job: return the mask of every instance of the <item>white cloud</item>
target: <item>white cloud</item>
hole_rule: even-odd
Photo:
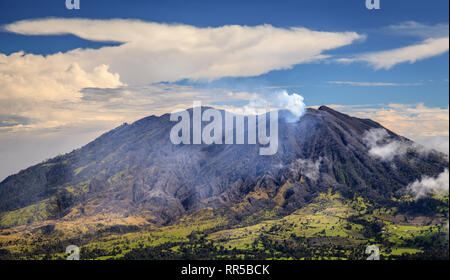
[[[449,143],[449,139],[450,140],[449,136],[414,136],[410,138],[413,140],[424,147],[431,150],[435,150],[443,153],[447,155],[448,158],[450,149]]]
[[[398,64],[405,63],[414,63],[417,61],[440,55],[448,51],[449,49],[449,37],[433,38],[429,38],[417,44],[405,47],[389,50],[362,54],[349,58],[341,58],[334,60],[337,62],[344,63],[361,62],[365,62],[376,69],[390,69]]]
[[[429,107],[422,104],[389,104],[387,105],[380,105],[376,106],[372,105],[328,105],[331,107],[342,112],[349,114],[356,117],[371,119],[380,123],[384,126],[398,134],[409,138],[443,136],[449,136],[449,107],[445,108],[435,107]]]
[[[92,121],[104,121],[113,124],[151,114],[158,114],[178,104],[190,106],[193,100],[203,100],[204,104],[241,98],[246,93],[234,93],[234,97],[226,96],[231,92],[224,90],[210,91],[185,87],[166,86],[168,90],[162,85],[145,86],[154,82],[171,81],[187,78],[216,78],[224,76],[240,76],[257,75],[276,69],[288,68],[295,64],[309,62],[325,58],[324,51],[350,44],[363,37],[353,32],[336,33],[311,31],[305,28],[278,28],[268,25],[251,27],[234,25],[214,28],[201,28],[185,25],[172,25],[122,19],[110,20],[66,19],[21,20],[3,27],[6,31],[27,35],[73,34],[88,40],[121,42],[119,46],[110,46],[97,49],[80,49],[44,56],[19,52],[8,55],[0,54],[0,131],[24,130],[63,127],[69,125],[78,125]]]
[[[409,185],[407,186],[408,190],[412,192],[416,197],[416,198],[420,198],[425,196],[428,194],[433,193],[442,194],[440,195],[448,194],[449,190],[449,170],[445,168],[445,171],[440,174],[436,177],[423,176],[420,180],[417,180]]]
[[[410,36],[424,38],[424,39],[429,38],[433,38],[448,37],[449,33],[449,23],[441,23],[434,25],[428,25],[413,21],[407,21],[398,24],[387,26],[386,30],[391,33],[402,36]]]
[[[369,154],[382,160],[388,161],[393,160],[395,156],[401,156],[407,152],[407,145],[399,141],[389,139],[389,135],[387,131],[382,128],[377,129],[372,129],[366,132],[363,137],[363,141],[365,142],[369,149]]]
[[[0,54],[0,99],[5,99],[26,98],[36,100],[42,99],[61,100],[67,99],[72,100],[78,94],[80,89],[87,87],[93,87],[112,88],[123,85],[120,81],[120,76],[116,73],[110,73],[108,65],[102,64],[98,64],[89,71],[82,67],[75,61],[64,63],[60,63],[59,59],[51,59],[40,55],[26,54],[19,52],[8,55]]]
[[[173,81],[185,78],[216,78],[224,76],[240,76],[257,75],[276,69],[289,68],[295,64],[309,62],[325,58],[324,51],[350,44],[363,37],[353,32],[336,33],[311,31],[305,28],[278,28],[268,25],[251,27],[234,25],[214,28],[201,28],[185,25],[172,25],[121,19],[112,20],[60,19],[21,20],[3,27],[6,31],[27,35],[73,34],[88,40],[121,42],[119,46],[110,46],[97,49],[80,49],[44,56],[20,52],[9,55],[0,54],[0,109],[2,117],[0,131],[27,129],[52,128],[85,123],[91,121],[109,121],[113,124],[126,119],[132,119],[153,113],[157,114],[178,104],[190,106],[194,99],[210,103],[220,101],[235,100],[239,95],[229,98],[223,95],[230,92],[225,90],[210,91],[170,86],[170,90],[162,90],[163,86],[145,86],[154,82]]]
[[[43,56],[30,54],[25,55],[21,52],[8,55],[0,54],[0,111],[10,126],[0,126],[0,129],[10,129],[30,128],[39,124],[39,127],[55,127],[70,123],[76,123],[84,119],[101,119],[102,115],[95,117],[96,113],[85,108],[81,111],[79,102],[82,96],[80,91],[84,88],[89,87],[114,88],[125,85],[120,81],[119,74],[110,72],[108,66],[104,64],[97,65],[89,71],[82,67],[76,62],[58,64],[58,60],[50,60]],[[26,121],[11,123],[10,119]]]
[[[78,49],[64,53],[59,53],[42,58],[47,62],[66,65],[75,61],[85,70],[103,64],[109,65],[112,72],[119,73],[124,82],[133,84],[166,81],[174,81],[185,78],[217,78],[227,76],[253,76],[263,74],[273,70],[290,68],[294,65],[320,60],[327,57],[323,52],[350,44],[365,37],[354,32],[320,32],[298,27],[288,28],[277,28],[270,25],[250,26],[231,25],[219,27],[200,28],[187,25],[172,25],[124,19],[100,20],[57,18],[19,21],[5,26],[6,31],[27,35],[73,34],[86,40],[122,42],[120,46],[111,46],[98,49]]]
[[[349,115],[365,119],[370,119],[378,122],[385,127],[398,134],[406,137],[423,146],[416,145],[412,146],[419,152],[426,153],[431,150],[435,150],[443,153],[449,156],[449,108],[429,107],[419,104],[390,104],[388,105],[328,105],[331,107]],[[397,145],[400,151],[404,151],[403,147],[397,143],[386,147],[385,153],[389,155],[389,150],[394,150]],[[382,153],[383,149],[378,152]]]
[[[449,47],[449,27],[448,23],[442,23],[434,25],[428,25],[412,21],[407,21],[397,24],[391,25],[381,30],[385,33],[390,33],[399,36],[407,36],[416,37],[422,39],[423,41],[416,44],[395,49],[368,53],[359,54],[352,57],[346,57],[337,59],[334,61],[344,63],[365,62],[376,69],[389,69],[398,64],[405,63],[414,63],[417,61],[440,55],[448,51]]]
[[[382,82],[366,82],[348,81],[329,81],[326,83],[336,85],[355,86],[374,87],[394,86],[419,86],[424,84],[422,83],[402,83]]]

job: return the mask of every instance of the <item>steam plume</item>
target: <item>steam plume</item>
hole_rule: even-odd
[[[283,109],[288,110],[291,114],[285,117],[285,121],[290,123],[298,121],[304,114],[306,110],[306,106],[304,102],[304,99],[301,95],[294,93],[290,95],[284,90],[276,93],[272,95],[267,96],[253,95],[249,103],[249,107],[256,108],[265,108],[269,107],[275,109]]]

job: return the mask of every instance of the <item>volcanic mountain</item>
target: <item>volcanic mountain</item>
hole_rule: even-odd
[[[24,222],[22,216],[12,220],[3,219],[0,226],[7,227],[42,220],[63,218],[70,214],[72,218],[99,215],[140,216],[155,225],[169,224],[188,214],[203,208],[228,209],[241,205],[235,215],[239,219],[262,209],[276,209],[282,217],[312,202],[317,195],[330,189],[337,191],[348,197],[358,196],[381,205],[389,204],[392,199],[404,195],[409,184],[425,175],[436,176],[448,168],[448,160],[444,155],[434,151],[426,151],[411,141],[392,132],[371,120],[352,117],[323,106],[318,109],[310,109],[296,122],[279,122],[279,151],[271,156],[259,155],[259,145],[236,144],[228,145],[174,145],[170,140],[170,131],[174,124],[168,114],[143,118],[131,124],[124,124],[104,134],[92,142],[81,148],[31,167],[7,178],[0,185],[0,218],[15,211],[27,216]],[[397,148],[393,155],[388,157],[377,155],[372,149],[395,143]],[[289,113],[281,111],[280,115]]]

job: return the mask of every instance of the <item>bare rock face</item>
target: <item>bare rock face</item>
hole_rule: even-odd
[[[0,213],[17,209],[48,199],[60,200],[61,212],[81,204],[91,205],[89,215],[112,212],[126,215],[147,214],[157,224],[166,224],[189,212],[206,207],[220,208],[245,203],[248,214],[261,209],[278,207],[280,212],[287,214],[310,202],[318,193],[334,188],[349,196],[356,194],[381,204],[404,191],[406,186],[423,175],[434,176],[442,172],[448,165],[448,159],[438,152],[418,152],[412,142],[388,130],[382,141],[388,143],[394,141],[407,147],[407,152],[395,156],[389,160],[378,158],[370,153],[370,148],[364,138],[367,133],[374,129],[383,129],[381,125],[371,120],[354,118],[323,106],[317,110],[311,109],[296,123],[279,122],[279,151],[273,156],[259,156],[259,145],[173,145],[169,138],[171,129],[175,123],[170,121],[168,114],[158,117],[152,116],[141,119],[130,125],[125,124],[114,129],[85,146],[70,153],[29,168],[0,182]],[[288,112],[279,112],[282,119]]]

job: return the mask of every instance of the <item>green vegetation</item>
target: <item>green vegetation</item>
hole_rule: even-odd
[[[49,208],[50,202],[51,200],[47,199],[31,205],[20,209],[4,213],[0,218],[0,227],[4,227],[4,228],[22,225],[28,224],[37,221],[45,220],[51,216]]]
[[[378,245],[382,259],[411,259],[448,258],[448,233],[444,228],[446,217],[439,213],[432,218],[421,216],[408,216],[401,212],[398,207],[386,208],[378,208],[360,197],[355,197],[351,200],[345,199],[338,193],[328,192],[319,195],[312,203],[284,217],[278,217],[270,211],[262,211],[242,221],[233,220],[234,215],[224,210],[203,209],[185,217],[170,225],[161,227],[129,225],[116,225],[96,224],[95,228],[66,231],[62,225],[49,225],[37,227],[14,228],[0,232],[0,258],[37,259],[63,259],[66,245],[75,244],[81,248],[81,259],[275,259],[291,260],[300,259],[366,259],[365,248],[369,245]],[[41,210],[45,215],[47,200],[36,204],[4,215],[1,221],[6,224],[15,219],[12,215],[17,215],[24,219],[32,216],[33,211]],[[401,206],[406,199],[396,201]],[[447,197],[440,200],[446,201]]]

